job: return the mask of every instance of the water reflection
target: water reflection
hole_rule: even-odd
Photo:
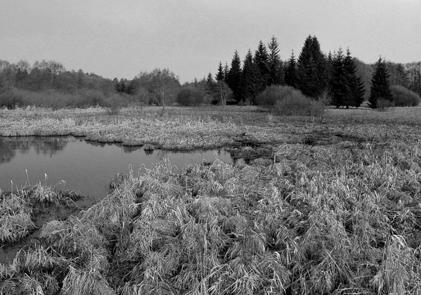
[[[215,151],[173,152],[158,150],[152,151],[137,147],[130,147],[91,142],[87,142],[82,139],[70,137],[24,137],[0,138],[0,188],[10,190],[12,180],[14,186],[20,187],[29,180],[31,184],[39,182],[47,182],[45,175],[48,175],[48,184],[61,186],[62,180],[66,181],[66,189],[71,189],[91,197],[93,203],[107,194],[109,181],[116,173],[127,173],[131,166],[135,171],[141,167],[151,168],[157,163],[166,159],[179,168],[183,168],[189,165],[204,162],[210,162],[218,158],[225,162],[232,163],[231,155],[223,150]]]
[[[33,148],[36,154],[40,154],[47,155],[51,157],[60,151],[64,149],[68,142],[69,138],[51,137],[9,137],[0,137],[0,164],[4,162],[9,162],[16,156],[16,152],[23,154],[28,153],[31,148]]]

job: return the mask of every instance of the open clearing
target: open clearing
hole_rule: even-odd
[[[366,110],[327,110],[323,118],[275,117],[262,109],[247,107],[168,108],[164,114],[159,108],[123,109],[118,115],[109,115],[105,109],[67,110],[22,109],[0,111],[0,136],[44,136],[73,135],[100,142],[119,142],[125,145],[150,145],[155,148],[175,150],[209,149],[223,147],[231,148],[242,161],[232,165],[217,161],[176,171],[166,162],[145,173],[134,171],[119,181],[110,194],[97,204],[66,219],[51,221],[38,228],[39,236],[18,253],[10,265],[0,264],[0,293],[45,294],[355,294],[419,294],[421,290],[421,196],[421,153],[419,148],[421,120],[421,108],[397,108],[382,112]],[[58,204],[64,200],[46,187],[38,186],[36,192],[20,191],[2,194],[0,206],[0,244],[16,243],[30,233],[36,225],[31,218],[36,202]]]

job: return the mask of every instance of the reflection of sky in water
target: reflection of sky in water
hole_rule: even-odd
[[[30,183],[45,182],[45,172],[48,176],[47,184],[78,191],[97,200],[101,198],[107,193],[110,180],[116,173],[127,173],[130,166],[135,170],[142,168],[152,168],[158,162],[167,159],[178,168],[183,168],[191,164],[200,163],[204,161],[212,161],[217,158],[230,163],[232,162],[230,155],[226,151],[222,151],[171,152],[156,150],[151,154],[147,155],[143,149],[132,147],[123,147],[115,145],[108,145],[86,142],[80,139],[61,137],[46,137],[42,138],[29,137],[25,138],[0,138],[0,188],[10,191],[12,179],[13,185],[19,187],[25,184],[29,178]],[[28,170],[28,177],[25,175]],[[65,179],[65,184],[61,181]]]

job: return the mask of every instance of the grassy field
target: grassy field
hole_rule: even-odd
[[[126,144],[149,144],[166,149],[186,149],[231,146],[236,148],[239,155],[254,155],[247,161],[231,165],[218,161],[178,171],[167,162],[143,173],[132,172],[104,199],[92,207],[61,221],[51,221],[43,225],[36,243],[28,245],[18,253],[10,265],[0,265],[0,294],[175,294],[421,294],[421,152],[419,148],[421,117],[421,108],[398,108],[382,112],[366,110],[327,110],[323,118],[274,117],[263,110],[255,108],[227,107],[223,108],[169,108],[163,115],[159,109],[124,109],[117,115],[109,115],[105,109],[69,110],[52,111],[36,109],[0,111],[0,134],[4,136],[47,135],[76,135],[103,142],[122,142]],[[23,226],[16,228],[15,223],[2,223],[0,241],[19,240],[31,231],[31,208],[37,204],[27,200],[42,199],[43,191],[51,192],[41,185],[34,197],[2,193],[0,212],[10,220],[22,220]]]

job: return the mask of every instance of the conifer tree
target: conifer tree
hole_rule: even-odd
[[[348,48],[346,56],[344,59],[344,70],[348,87],[348,91],[347,95],[345,99],[345,104],[348,108],[348,105],[358,107],[360,106],[364,99],[365,89],[360,77],[357,75],[357,71],[356,66]]]
[[[228,85],[226,84],[225,79],[225,73],[229,72],[227,71],[228,66],[226,65],[223,69],[221,61],[218,68],[218,72],[216,76],[216,80],[215,89],[216,93],[213,95],[217,102],[222,105],[226,105],[226,101],[231,91]]]
[[[373,75],[372,80],[371,91],[369,99],[369,106],[372,108],[377,108],[379,99],[385,100],[391,102],[393,99],[390,89],[389,82],[389,75],[387,70],[385,61],[380,58],[377,63],[375,71]]]
[[[225,80],[224,71],[221,61],[219,64],[217,73],[215,78],[216,78],[217,81],[223,81]]]
[[[327,58],[326,66],[327,78],[329,84],[332,78],[333,68],[333,56],[331,52],[329,51]]]
[[[241,81],[242,77],[241,62],[239,55],[237,51],[235,51],[231,64],[231,67],[226,78],[226,81],[228,85],[231,89],[232,90],[234,99],[238,102],[241,100]]]
[[[251,50],[249,50],[245,58],[243,67],[241,88],[243,100],[246,99],[250,99],[250,103],[254,105],[257,94],[262,87],[263,82],[260,76],[259,70],[257,66],[254,62]]]
[[[260,41],[254,57],[254,62],[257,66],[259,70],[262,81],[263,81],[262,90],[267,86],[269,85],[270,78],[269,63],[269,56],[266,47],[262,41]]]
[[[350,91],[348,85],[344,67],[344,58],[341,48],[332,59],[332,70],[331,77],[329,85],[329,92],[332,100],[331,103],[337,107],[347,104],[346,99]]]
[[[297,67],[298,85],[300,90],[306,95],[314,98],[318,98],[326,90],[327,83],[326,59],[320,49],[320,45],[316,37],[309,36],[306,40],[301,53],[298,60]]]
[[[296,62],[295,57],[293,51],[292,54],[289,60],[285,70],[285,84],[293,87],[297,88],[297,75]]]
[[[227,84],[228,74],[230,70],[227,62],[224,67],[223,74],[224,72],[223,76],[224,74],[224,82],[226,82]]]
[[[270,41],[268,45],[269,53],[268,58],[268,62],[269,78],[268,85],[273,85],[271,84],[279,85],[284,83],[283,71],[282,66],[282,62],[279,55],[279,45],[276,38],[273,36]]]
[[[206,89],[205,89],[207,94],[212,95],[215,90],[216,84],[211,73],[209,73],[206,79]]]
[[[211,85],[214,84],[214,81],[211,73],[208,73],[208,75],[206,79],[206,81],[207,85]]]

